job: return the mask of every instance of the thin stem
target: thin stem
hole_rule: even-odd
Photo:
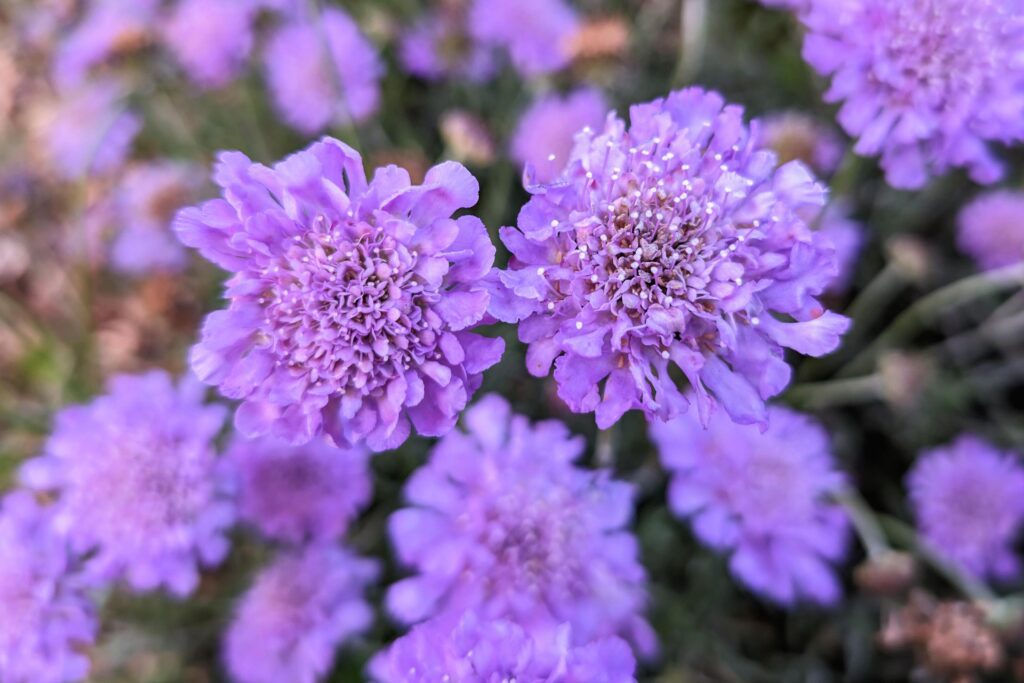
[[[807,408],[819,409],[836,406],[853,405],[868,403],[879,399],[882,395],[883,387],[882,379],[877,373],[861,377],[800,384],[794,386],[788,391],[786,396],[791,403]]]
[[[854,488],[847,487],[834,494],[834,500],[846,510],[862,543],[869,558],[877,559],[891,552],[886,536],[874,512]]]

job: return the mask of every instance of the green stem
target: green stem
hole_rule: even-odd
[[[879,375],[874,374],[861,377],[800,384],[794,386],[787,392],[786,397],[792,404],[810,409],[819,409],[837,406],[856,405],[875,401],[882,396],[883,385]]]

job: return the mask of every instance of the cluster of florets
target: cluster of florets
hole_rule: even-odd
[[[923,453],[907,478],[907,486],[922,535],[941,554],[975,576],[1005,579],[1016,578],[1020,572],[1020,565],[1012,546],[1024,523],[1024,470],[1016,453],[1002,452],[990,444],[974,436],[962,436],[948,446],[933,449]]]
[[[138,591],[164,587],[181,596],[190,593],[198,584],[198,566],[218,563],[228,553],[227,531],[233,521],[233,509],[217,482],[214,439],[225,423],[226,411],[223,406],[202,405],[202,386],[189,377],[176,386],[166,373],[156,371],[138,376],[118,376],[110,381],[109,392],[86,405],[66,408],[57,415],[54,429],[40,457],[25,463],[21,481],[30,488],[55,495],[53,525],[67,538],[74,553],[86,557],[84,571],[90,579],[100,582],[122,579]]]
[[[641,614],[645,604],[645,573],[639,562],[636,540],[625,528],[632,515],[632,486],[612,480],[607,472],[592,472],[572,465],[582,452],[583,440],[571,437],[562,422],[546,421],[531,425],[525,417],[512,414],[505,400],[491,394],[465,412],[466,433],[453,431],[440,441],[431,454],[429,463],[414,474],[405,491],[411,507],[395,512],[390,521],[391,537],[399,559],[417,573],[391,587],[386,600],[391,613],[402,622],[414,623],[444,612],[473,609],[486,619],[510,619],[545,640],[564,623],[570,624],[576,644],[615,634],[629,635],[644,649],[655,647]]]
[[[1002,177],[1002,167],[990,151],[990,143],[1013,143],[1024,139],[1024,62],[1018,57],[1024,49],[1024,15],[1018,3],[1001,0],[848,0],[813,3],[803,19],[808,28],[803,57],[821,74],[833,77],[825,99],[842,103],[838,122],[857,140],[854,150],[861,155],[879,155],[889,183],[898,188],[919,188],[930,176],[963,166],[977,182],[990,183]]]
[[[824,309],[817,299],[836,275],[833,249],[804,222],[824,201],[825,191],[799,162],[776,168],[774,154],[761,148],[756,125],[747,129],[739,107],[725,105],[719,95],[692,88],[631,110],[631,126],[611,115],[603,129],[582,131],[565,171],[556,182],[527,188],[534,195],[519,214],[518,228],[502,228],[500,235],[512,256],[507,270],[496,273],[491,313],[501,320],[519,322],[519,339],[528,344],[527,365],[532,375],[546,376],[553,362],[560,395],[575,412],[595,411],[599,427],[608,427],[630,408],[641,408],[648,416],[668,420],[686,410],[687,401],[672,375],[676,367],[689,381],[705,419],[714,398],[740,423],[765,422],[765,401],[788,385],[791,370],[783,357],[784,347],[815,356],[835,350],[850,321]]]
[[[848,525],[844,512],[830,497],[840,492],[844,481],[834,464],[826,431],[808,417],[777,406],[769,409],[769,428],[764,432],[753,426],[736,426],[719,413],[704,427],[690,414],[670,422],[651,424],[652,435],[660,450],[662,463],[673,474],[667,501],[678,516],[691,519],[696,536],[711,548],[731,553],[730,567],[734,575],[754,590],[781,604],[790,605],[805,599],[830,605],[840,599],[841,587],[830,564],[841,559],[846,549]]]
[[[14,492],[0,500],[0,638],[0,679],[6,683],[61,683],[84,678],[88,670],[88,658],[82,649],[91,643],[96,633],[95,609],[73,569],[73,560],[68,550],[66,540],[55,532],[50,511],[41,507],[26,492]]]
[[[300,444],[326,432],[341,446],[365,441],[374,450],[396,447],[406,440],[412,423],[420,434],[438,436],[450,430],[480,381],[482,372],[500,359],[504,343],[468,331],[484,318],[490,297],[478,282],[491,267],[495,251],[480,220],[471,216],[451,219],[452,212],[476,203],[479,184],[463,166],[449,162],[429,170],[422,185],[413,185],[407,172],[395,166],[380,168],[368,183],[358,153],[329,137],[269,168],[238,153],[221,154],[215,177],[225,197],[180,212],[175,227],[182,240],[234,275],[227,283],[228,309],[210,314],[191,360],[196,374],[230,398],[242,400],[234,423],[246,437],[269,434]]]
[[[979,196],[962,209],[958,217],[957,245],[983,269],[991,270],[1024,262],[1024,192],[1008,190],[997,190]]]
[[[561,96],[556,94],[543,97],[534,102],[521,116],[510,145],[510,155],[524,168],[530,183],[548,183],[558,178],[569,159],[574,143],[575,134],[584,128],[600,126],[608,111],[608,104],[600,91],[590,88],[583,88]]]
[[[634,683],[635,662],[626,642],[614,637],[604,638],[582,646],[572,646],[568,627],[561,628],[550,642],[541,641],[512,621],[482,619],[472,611],[461,616],[445,615],[415,627],[371,663],[371,678],[378,683],[476,683],[482,681],[515,681],[519,683]]]
[[[426,12],[402,33],[399,54],[403,65],[410,74],[428,80],[438,80],[449,77],[461,78],[474,82],[485,80],[495,73],[497,62],[492,49],[473,40],[468,34],[465,3],[456,2],[443,4],[435,9]]]
[[[579,19],[572,7],[563,0],[473,0],[469,15],[469,31],[475,39],[484,45],[504,50],[517,70],[525,76],[532,77],[556,71],[570,62],[570,42],[579,25]]]

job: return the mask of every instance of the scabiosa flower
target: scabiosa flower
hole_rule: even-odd
[[[1002,177],[1002,167],[989,148],[989,142],[1015,143],[1024,138],[1024,60],[1018,58],[1024,48],[1024,16],[1018,3],[999,0],[850,0],[816,3],[804,19],[808,29],[803,56],[820,74],[833,76],[826,98],[830,102],[843,102],[838,121],[857,140],[854,150],[864,156],[881,155],[881,165],[891,186],[910,189],[923,186],[929,175],[942,173],[952,167],[965,167],[976,182],[991,183]]]
[[[797,160],[802,162],[821,175],[830,175],[836,171],[842,159],[843,147],[836,132],[811,116],[798,111],[785,111],[768,116],[763,119],[763,133],[766,146],[776,152],[781,163]]]
[[[492,75],[496,66],[492,48],[481,45],[467,36],[464,18],[458,12],[442,7],[437,11],[425,13],[411,26],[404,31],[401,37],[399,55],[403,65],[410,74],[428,80],[434,81],[449,77],[459,78],[474,82],[483,81]]]
[[[849,217],[846,207],[840,203],[828,206],[818,221],[818,232],[824,239],[826,244],[830,244],[834,250],[837,269],[837,274],[825,291],[830,294],[842,294],[848,289],[853,278],[859,256],[864,243],[865,231],[863,225]]]
[[[155,0],[102,0],[93,3],[83,18],[60,43],[55,54],[53,68],[53,78],[56,85],[65,90],[83,85],[91,69],[118,56],[138,49],[148,42],[157,7]]]
[[[90,665],[82,649],[94,640],[96,629],[95,610],[81,583],[72,572],[66,544],[54,531],[49,511],[40,507],[27,492],[15,492],[0,501],[0,606],[0,679],[6,683],[60,683],[85,679]]]
[[[414,474],[405,491],[412,506],[394,513],[390,521],[391,537],[400,560],[418,573],[392,586],[386,600],[391,613],[403,623],[414,623],[444,611],[477,610],[482,618],[514,620],[542,640],[550,637],[561,623],[569,623],[576,643],[612,634],[628,634],[642,640],[652,640],[640,615],[645,603],[645,577],[634,538],[625,528],[632,514],[632,486],[612,480],[607,472],[583,471],[572,464],[582,451],[582,439],[571,437],[565,425],[555,420],[531,425],[525,417],[512,414],[503,398],[490,394],[465,413],[466,433],[451,431],[432,451],[429,463]],[[653,642],[639,643],[648,649]]]
[[[479,184],[463,166],[448,161],[429,170],[422,185],[412,186],[407,172],[393,165],[379,169],[368,184],[359,154],[337,140],[327,138],[271,167],[253,163],[241,153],[222,153],[214,177],[226,197],[182,211],[175,222],[180,239],[235,275],[227,283],[228,308],[207,317],[201,340],[192,353],[192,366],[202,380],[217,385],[225,396],[243,401],[236,414],[236,427],[249,438],[270,434],[300,444],[326,431],[340,446],[365,441],[374,451],[397,447],[408,437],[411,422],[420,434],[438,436],[448,432],[480,382],[482,372],[500,359],[504,343],[468,331],[483,319],[490,298],[479,281],[491,267],[495,251],[480,220],[469,215],[453,220],[450,214],[477,202]]]
[[[165,372],[155,371],[140,375],[118,375],[111,380],[108,393],[85,405],[61,410],[42,456],[25,464],[21,480],[31,488],[58,494],[54,523],[67,536],[75,553],[90,554],[84,570],[95,580],[125,579],[136,591],[164,587],[183,597],[198,585],[198,564],[213,565],[223,559],[229,546],[225,535],[233,520],[232,507],[219,496],[214,475],[215,453],[212,441],[224,424],[225,410],[220,406],[203,406],[201,385],[189,377],[176,385]]]
[[[371,662],[371,678],[378,683],[435,683],[439,681],[454,683],[474,683],[480,681],[515,681],[519,683],[630,683],[634,681],[635,660],[627,644],[617,637],[604,638],[583,646],[570,646],[568,628],[560,629],[553,643],[540,642],[514,622],[481,620],[473,611],[459,617],[444,615],[418,625]]]
[[[383,67],[375,48],[360,31],[356,23],[342,10],[332,7],[323,10],[315,20],[296,18],[278,28],[267,44],[264,57],[266,76],[275,106],[286,123],[302,133],[314,134],[333,123],[361,122],[376,112],[379,101],[379,81],[383,73]]]
[[[378,568],[373,561],[359,558],[339,547],[317,544],[298,551],[285,552],[258,575],[252,586],[243,597],[225,637],[224,659],[229,673],[237,683],[314,683],[328,671],[338,647],[362,632],[372,623],[374,613],[363,597],[366,586],[377,578]]]
[[[843,478],[835,469],[826,431],[808,417],[780,407],[769,407],[770,426],[764,434],[755,426],[738,426],[717,413],[705,428],[689,414],[670,422],[650,425],[664,465],[673,474],[668,499],[671,509],[682,518],[691,518],[695,535],[711,548],[732,553],[730,568],[737,578],[759,593],[783,605],[792,605],[802,598],[829,605],[839,600],[841,588],[829,563],[839,561],[845,553],[848,523],[840,507],[826,499],[843,485]]]
[[[334,540],[345,532],[348,525],[369,501],[372,493],[367,451],[361,448],[339,449],[319,438],[298,447],[270,438],[255,440],[237,439],[226,455],[227,468],[235,484],[239,519],[255,527],[267,537],[293,543]]]
[[[738,423],[765,422],[765,399],[778,393],[789,383],[790,369],[783,357],[784,346],[812,356],[834,351],[850,321],[821,307],[816,298],[837,274],[832,251],[802,218],[824,202],[824,190],[798,161],[776,168],[774,154],[760,148],[757,124],[746,129],[739,106],[724,107],[720,95],[690,88],[631,110],[632,127],[611,115],[602,131],[582,130],[564,173],[555,183],[527,188],[534,196],[520,211],[518,228],[502,228],[500,237],[512,254],[508,270],[498,273],[490,312],[504,321],[520,320],[519,337],[528,345],[527,366],[532,375],[546,376],[554,360],[559,394],[575,412],[595,411],[598,426],[606,429],[630,408],[640,408],[651,418],[670,419],[686,409],[687,402],[671,375],[673,365],[688,378],[705,420],[715,397]]]
[[[253,25],[258,6],[249,0],[180,0],[167,19],[163,32],[164,43],[178,61],[193,82],[202,88],[217,88],[228,84],[238,75],[247,60],[253,44]]]
[[[470,9],[469,20],[470,33],[482,44],[504,49],[508,54],[515,68],[525,76],[537,76],[557,71],[570,62],[570,42],[579,25],[578,17],[572,8],[562,0],[474,0]]]
[[[599,127],[608,111],[608,105],[600,91],[590,88],[582,88],[564,96],[552,95],[539,99],[521,116],[511,143],[511,155],[521,166],[533,168],[535,182],[546,183],[554,181],[561,173],[569,159],[575,135],[585,127]]]
[[[1024,520],[1024,469],[1017,454],[1001,451],[979,438],[965,434],[949,445],[924,452],[907,477],[907,487],[921,533],[938,551],[976,576],[1006,579],[1019,575],[1020,567],[1012,546]]]
[[[186,262],[184,248],[169,229],[175,210],[194,199],[199,190],[199,175],[196,168],[186,163],[168,160],[163,160],[136,165],[128,170],[120,181],[114,195],[112,214],[118,230],[112,246],[112,265],[121,272],[131,274],[146,274],[155,271],[179,271]]]
[[[50,164],[58,174],[69,180],[79,179],[90,175],[100,175],[112,172],[120,167],[129,153],[134,139],[143,126],[140,117],[126,108],[123,102],[124,91],[116,81],[101,80],[89,83],[61,97],[45,126],[44,141]]]
[[[958,218],[957,245],[983,269],[989,270],[1012,265],[1024,261],[1024,192],[1007,190],[988,192],[975,199],[962,209]]]

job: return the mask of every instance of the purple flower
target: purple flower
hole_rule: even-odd
[[[130,152],[132,143],[143,126],[140,117],[126,108],[122,101],[124,94],[122,87],[115,81],[103,80],[87,84],[61,97],[46,126],[45,145],[50,164],[59,175],[70,180],[82,179],[86,176],[107,174],[118,169]]]
[[[569,159],[575,135],[586,127],[600,127],[609,109],[605,99],[601,92],[595,89],[586,88],[577,90],[564,96],[552,95],[539,99],[521,116],[511,143],[511,155],[522,166],[533,169],[534,176],[530,179],[538,183],[550,183],[558,178]]]
[[[575,412],[595,411],[598,427],[607,428],[630,408],[640,408],[651,418],[672,419],[689,405],[672,376],[674,365],[693,387],[703,420],[716,400],[740,423],[765,422],[765,399],[779,393],[789,382],[790,368],[784,359],[784,346],[815,357],[834,350],[850,321],[824,309],[816,299],[837,274],[832,251],[801,217],[823,204],[825,191],[797,161],[776,168],[774,154],[759,147],[757,124],[747,130],[739,106],[724,107],[720,95],[690,88],[631,110],[632,127],[612,116],[601,131],[580,133],[565,172],[555,183],[526,188],[534,195],[519,213],[518,228],[502,228],[500,237],[512,254],[508,269],[493,276],[492,315],[504,321],[520,320],[519,338],[528,345],[527,368],[534,376],[546,376],[554,361],[559,394]]]
[[[233,521],[232,507],[220,497],[214,475],[215,453],[212,441],[225,423],[224,407],[202,405],[201,385],[188,377],[177,386],[165,372],[155,371],[137,376],[121,375],[111,379],[108,393],[86,405],[67,408],[57,414],[54,429],[40,457],[25,464],[21,480],[30,488],[57,494],[53,524],[67,535],[75,553],[89,554],[85,570],[93,580],[125,579],[136,591],[165,587],[182,597],[198,585],[198,564],[210,566],[221,561],[229,549],[225,533]]]
[[[802,162],[818,173],[827,176],[835,172],[841,162],[844,150],[838,135],[833,130],[807,114],[797,111],[785,111],[768,116],[763,119],[763,132],[765,144],[777,154],[781,163],[797,160]]]
[[[1013,578],[1020,573],[1020,565],[1012,547],[1024,520],[1024,471],[1018,454],[1000,451],[977,437],[964,435],[949,445],[924,452],[907,477],[907,487],[921,533],[936,549],[969,572],[980,577]]]
[[[95,609],[77,578],[70,570],[70,559],[65,542],[54,531],[49,511],[38,506],[29,493],[15,492],[0,501],[0,606],[0,679],[6,683],[60,683],[85,679],[90,664],[82,649],[93,642],[96,631]]]
[[[476,683],[482,681],[515,681],[519,683],[634,683],[635,658],[627,644],[619,638],[609,637],[581,646],[571,646],[568,626],[559,630],[554,639],[547,641],[537,639],[513,622],[501,620],[483,621],[472,611],[459,617],[444,615],[423,623],[398,640],[371,662],[371,678],[378,683],[435,683],[439,681],[454,683]]]
[[[368,185],[359,154],[339,141],[327,138],[271,167],[253,163],[241,153],[222,153],[214,177],[226,197],[180,212],[175,224],[180,239],[235,275],[227,283],[228,309],[209,314],[191,360],[198,377],[217,386],[225,396],[243,401],[235,417],[236,428],[249,438],[270,434],[300,444],[326,432],[341,446],[365,441],[374,451],[396,447],[406,440],[412,424],[422,435],[439,436],[453,428],[459,412],[479,385],[482,372],[500,359],[504,343],[468,331],[483,319],[490,298],[479,281],[491,267],[495,251],[480,220],[468,215],[453,220],[450,214],[477,202],[479,184],[463,166],[450,162],[431,168],[422,185],[413,186],[406,170],[393,166],[379,168]]]
[[[464,414],[468,433],[453,430],[432,451],[429,463],[415,473],[404,491],[412,506],[392,514],[389,530],[399,559],[417,573],[391,587],[386,600],[390,611],[402,623],[413,623],[446,611],[476,610],[483,618],[513,620],[546,642],[562,623],[569,623],[576,644],[618,633],[649,641],[641,646],[653,649],[653,639],[640,615],[646,603],[644,570],[638,561],[637,540],[625,529],[632,515],[632,486],[612,480],[608,472],[583,471],[572,464],[584,448],[581,438],[572,438],[562,422],[546,421],[531,425],[525,417],[512,414],[504,399],[489,394]]]
[[[219,88],[231,82],[243,68],[251,50],[253,42],[253,23],[258,7],[252,0],[179,0],[167,19],[163,31],[164,42],[193,82],[202,88]]]
[[[179,271],[184,267],[186,259],[184,249],[171,231],[170,226],[174,212],[182,205],[193,200],[199,189],[197,169],[190,164],[166,160],[137,165],[130,168],[120,180],[113,199],[113,217],[118,229],[112,248],[112,265],[123,273],[138,275],[159,271]]]
[[[830,294],[843,294],[849,287],[854,275],[858,259],[864,243],[865,231],[863,225],[847,216],[847,207],[840,204],[828,206],[818,221],[818,233],[824,240],[824,244],[830,245],[834,250],[838,273],[825,291]]]
[[[315,683],[329,670],[337,648],[369,627],[373,620],[373,612],[363,597],[366,586],[377,578],[378,570],[375,562],[354,556],[346,550],[328,545],[315,545],[302,550],[284,553],[258,575],[252,586],[243,597],[225,637],[224,658],[229,673],[237,683]]]
[[[377,111],[379,100],[379,81],[383,73],[383,67],[375,48],[361,32],[355,22],[342,10],[332,7],[323,10],[317,19],[310,20],[295,18],[277,29],[268,42],[265,53],[266,76],[275,106],[286,123],[302,133],[314,134],[335,123],[346,124],[363,121]]]
[[[252,441],[237,439],[226,455],[229,470],[235,482],[239,518],[255,527],[266,537],[293,543],[334,540],[342,535],[350,523],[371,499],[372,489],[367,452],[362,448],[338,449],[322,439],[316,439],[302,446],[294,446],[268,438]]]
[[[764,433],[754,426],[737,426],[718,413],[705,428],[689,414],[667,423],[652,423],[650,432],[659,449],[663,465],[673,474],[668,497],[670,508],[681,517],[691,519],[694,532],[702,542],[719,551],[732,552],[730,567],[734,575],[755,591],[786,606],[803,599],[830,605],[840,599],[841,589],[830,563],[839,561],[845,553],[848,523],[840,507],[826,499],[843,486],[843,477],[835,468],[826,431],[807,416],[775,406],[769,408],[770,426]]]
[[[1008,190],[988,192],[975,199],[961,210],[958,219],[957,244],[961,250],[970,256],[982,269],[989,270],[1013,265],[1024,261],[1024,192]]]
[[[832,76],[832,84],[825,97],[828,102],[842,102],[838,122],[857,142],[854,151],[865,156],[881,155],[881,165],[891,186],[910,189],[922,187],[931,174],[940,174],[952,167],[965,167],[976,182],[991,183],[1002,177],[1004,171],[989,149],[989,142],[1015,143],[1024,138],[1024,30],[1019,3],[996,0],[818,0],[804,18],[808,31],[804,46],[804,57],[820,74]]]
[[[437,11],[424,13],[414,24],[404,31],[401,37],[399,55],[403,65],[408,72],[423,79],[434,81],[449,77],[460,78],[473,82],[480,82],[490,77],[496,68],[493,52],[489,47],[481,46],[467,36],[463,18],[459,14],[442,7]]]
[[[573,9],[562,0],[473,0],[469,16],[470,32],[480,43],[503,49],[507,52],[515,68],[525,76],[539,76],[556,71],[567,65],[570,60],[569,42],[579,26],[579,20]]]
[[[140,48],[148,41],[151,28],[156,14],[157,4],[156,0],[101,0],[93,3],[84,17],[61,41],[56,50],[53,67],[53,78],[56,85],[65,90],[81,86],[85,81],[91,69],[122,53]]]

